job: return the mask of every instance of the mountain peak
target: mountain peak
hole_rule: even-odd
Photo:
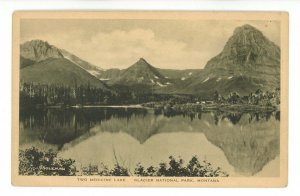
[[[26,42],[22,44],[20,45],[24,47],[25,47],[29,48],[27,47],[38,48],[44,48],[46,49],[54,47],[54,46],[51,45],[46,41],[38,39],[34,39],[36,40],[31,40]]]
[[[260,32],[258,33],[262,34],[261,31],[260,31],[254,27],[248,24],[243,24],[245,25],[240,26],[236,28],[235,28],[234,32],[234,36],[236,34],[243,33],[256,32]]]
[[[140,64],[149,64],[145,59],[141,57],[142,58],[138,58],[140,59],[135,63]]]
[[[29,41],[28,41],[24,43],[24,44],[28,43],[26,44],[37,45],[45,45],[50,46],[48,42],[43,40],[37,39]]]
[[[159,85],[163,86],[165,85],[167,81],[164,76],[162,76],[160,72],[143,58],[141,58],[131,66],[124,70],[124,71],[121,75],[118,81],[120,83],[131,83],[138,84],[155,85]]]
[[[134,63],[131,67],[131,68],[140,69],[147,69],[152,68],[152,65],[148,63],[145,59],[141,57],[142,58],[138,58],[140,59]]]
[[[266,37],[260,30],[248,24],[246,24],[236,28],[231,36],[226,43],[221,53],[220,53],[207,62],[200,78],[188,87],[192,93],[196,89],[201,89],[203,93],[208,93],[210,90],[212,95],[214,90],[225,93],[235,91],[241,94],[245,95],[256,89],[271,90],[280,86],[280,48]]]
[[[246,24],[235,28],[233,35],[229,39],[226,44],[221,54],[221,58],[227,58],[235,60],[232,64],[240,65],[251,64],[265,64],[267,58],[272,61],[278,61],[280,58],[280,48],[271,41],[266,37],[265,37],[261,31],[254,27],[248,24]]]
[[[26,43],[21,44],[20,49],[20,53],[23,58],[26,59],[36,62],[41,62],[39,61],[45,60],[49,58],[63,58],[63,55],[60,50],[54,46],[50,45],[47,41],[36,39],[37,40],[33,40],[25,42]]]

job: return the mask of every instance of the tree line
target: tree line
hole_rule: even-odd
[[[128,90],[118,91],[113,91],[107,90],[89,85],[80,85],[68,86],[52,84],[39,84],[33,83],[21,82],[19,92],[20,90],[20,107],[24,108],[40,106],[72,106],[80,104],[81,105],[113,105],[134,104],[138,104],[147,102],[152,101],[156,101],[169,100],[174,95],[162,94],[155,94],[147,92],[132,91]]]
[[[280,103],[280,88],[277,88],[272,91],[263,91],[260,89],[258,89],[254,92],[249,93],[251,94],[245,96],[241,96],[236,92],[231,92],[228,96],[227,98],[226,98],[216,91],[215,92],[213,98],[214,102],[219,103],[239,104],[261,105],[266,106],[272,106],[279,105]]]
[[[109,105],[132,104],[139,104],[153,102],[158,102],[168,104],[203,103],[201,102],[224,104],[226,103],[231,104],[242,104],[259,105],[272,106],[280,104],[280,89],[278,88],[273,91],[267,91],[265,92],[259,89],[255,92],[251,93],[246,96],[241,96],[236,92],[231,92],[227,97],[221,94],[217,91],[209,98],[202,99],[200,95],[187,95],[165,94],[154,94],[152,93],[127,90],[119,91],[107,90],[89,85],[80,85],[68,86],[52,84],[40,84],[21,82],[20,85],[20,107],[22,108],[26,107],[47,106],[64,106],[85,105]]]

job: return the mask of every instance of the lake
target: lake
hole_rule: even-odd
[[[138,163],[147,166],[155,166],[162,162],[167,162],[170,156],[181,158],[185,161],[189,161],[192,156],[197,156],[200,160],[210,162],[214,168],[220,167],[231,176],[261,176],[270,177],[279,176],[280,128],[280,112],[256,113],[258,112],[246,113],[222,112],[217,111],[188,114],[167,114],[162,111],[155,111],[151,109],[139,108],[73,108],[69,109],[49,109],[20,112],[20,149],[25,149],[34,146],[42,150],[52,149],[57,150],[60,157],[74,159],[78,168],[90,165],[104,165],[111,168],[117,163],[132,171]]]

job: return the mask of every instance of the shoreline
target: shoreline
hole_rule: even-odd
[[[78,105],[68,106],[63,106],[65,107],[59,106],[47,106],[41,108],[52,109],[66,109],[73,108],[77,109],[84,108],[145,108],[145,107],[139,104],[135,104],[137,105],[84,105],[76,106]]]
[[[263,105],[238,104],[200,104],[192,103],[176,104],[170,105],[157,102],[158,103],[144,103],[140,104],[122,105],[83,105],[79,104],[70,106],[60,105],[54,105],[50,106],[44,105],[37,105],[31,109],[67,109],[71,109],[105,108],[109,108],[142,109],[149,109],[166,111],[181,112],[210,112],[208,111],[233,112],[273,112],[280,111],[280,105],[273,105],[269,106]],[[22,108],[26,110],[30,108]]]

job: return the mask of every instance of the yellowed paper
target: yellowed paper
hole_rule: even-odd
[[[117,12],[21,11],[13,14],[13,71],[12,174],[12,184],[19,186],[117,186],[170,187],[283,187],[287,185],[288,133],[288,14],[283,12],[215,12],[153,11]]]

